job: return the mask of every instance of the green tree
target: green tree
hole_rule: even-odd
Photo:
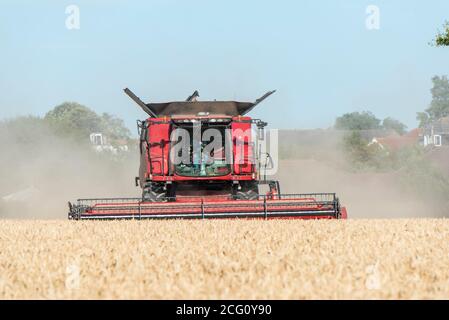
[[[50,132],[46,122],[41,118],[39,117],[28,115],[30,116],[21,116],[11,119],[0,121],[0,144],[2,144],[7,148],[9,143],[20,145],[25,145],[30,146],[40,142],[43,136],[48,135]]]
[[[45,119],[53,130],[60,136],[71,137],[81,141],[86,141],[91,133],[98,132],[102,133],[112,140],[123,139],[129,139],[131,134],[129,130],[124,124],[123,120],[107,113],[104,113],[100,116],[87,107],[75,102],[65,102],[57,106],[45,115]]]
[[[382,123],[382,127],[387,130],[393,130],[397,132],[398,134],[403,135],[406,131],[407,126],[399,121],[390,117],[388,117],[384,119]]]
[[[112,115],[107,113],[103,113],[101,117],[101,126],[103,131],[109,138],[117,140],[118,139],[126,139],[124,140],[130,139],[131,133],[129,129],[125,125],[123,120]]]
[[[76,138],[85,139],[93,132],[98,132],[102,130],[101,124],[102,122],[100,117],[93,111],[85,106],[75,102],[65,102],[57,106],[46,114],[44,119],[48,122],[58,135],[65,136],[71,136]]]
[[[446,22],[443,27],[443,31],[439,31],[434,41],[434,45],[435,45],[438,47],[445,46],[449,46],[449,22]]]
[[[380,148],[376,145],[369,145],[368,141],[362,137],[360,131],[353,131],[346,134],[343,140],[343,144],[344,150],[347,156],[351,163],[353,169],[367,169],[369,168],[377,170],[381,169],[382,170],[386,168],[390,165],[390,161],[388,151],[384,150]]]
[[[371,112],[367,111],[357,112],[347,113],[337,118],[335,124],[335,128],[339,130],[362,130],[381,129],[381,120],[375,117]]]
[[[447,76],[434,76],[432,79],[433,86],[431,90],[432,98],[430,106],[423,112],[417,113],[417,119],[420,123],[421,128],[427,123],[431,121],[437,120],[441,118],[449,115],[449,81]]]
[[[353,131],[344,137],[343,143],[344,143],[345,150],[351,159],[356,163],[364,163],[368,162],[370,158],[370,154],[368,146],[368,141],[363,139],[359,131]]]
[[[429,115],[425,112],[417,112],[417,114],[416,119],[417,119],[419,123],[419,127],[421,128],[425,126],[429,121]]]

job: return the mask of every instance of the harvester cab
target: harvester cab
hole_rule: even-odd
[[[308,194],[281,194],[278,181],[267,179],[266,170],[274,164],[271,156],[260,147],[265,135],[266,122],[246,116],[252,109],[276,91],[269,91],[254,102],[222,101],[198,101],[199,94],[197,90],[184,101],[157,103],[145,103],[126,87],[125,92],[148,116],[147,120],[137,121],[140,139],[140,166],[136,184],[142,188],[141,198],[123,199],[79,199],[76,204],[70,204],[69,219],[163,218],[279,218],[346,218],[346,210],[340,206],[339,200],[334,193]],[[266,185],[269,190],[264,194],[260,194],[260,185]]]

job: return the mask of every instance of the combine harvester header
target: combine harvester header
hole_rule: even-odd
[[[138,129],[140,137],[140,163],[139,176],[135,178],[136,185],[142,188],[142,196],[138,198],[79,199],[75,204],[69,203],[69,219],[159,219],[250,218],[345,219],[347,214],[334,193],[296,194],[281,194],[279,181],[266,179],[266,170],[273,161],[269,153],[261,148],[261,141],[265,139],[265,122],[245,115],[276,91],[270,91],[254,102],[218,101],[197,101],[199,94],[197,90],[184,101],[160,103],[145,103],[126,87],[125,93],[140,106],[149,117],[143,121],[138,121]],[[260,189],[263,185],[268,190],[261,195]]]

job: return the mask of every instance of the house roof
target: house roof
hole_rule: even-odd
[[[378,143],[393,150],[397,150],[407,146],[411,146],[415,144],[416,143],[416,139],[410,137],[400,136],[388,136],[390,137],[379,138],[377,139]]]
[[[421,136],[423,132],[423,128],[417,128],[413,129],[408,132],[403,136],[405,136],[417,139],[418,139],[420,135]]]
[[[432,128],[433,130],[433,134],[449,134],[449,116],[447,116],[434,121],[430,124],[431,125],[426,126],[425,130],[427,134],[431,134]]]
[[[392,150],[396,150],[400,149],[404,147],[411,146],[415,145],[418,141],[421,130],[422,129],[416,128],[403,135],[393,134],[384,137],[376,138],[377,143]]]

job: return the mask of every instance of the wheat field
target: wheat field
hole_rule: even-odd
[[[262,221],[239,220],[213,221],[117,221],[105,222],[0,220],[0,299],[95,299],[137,299],[301,299],[422,298],[426,299],[449,298],[449,219],[397,219],[391,220],[305,221],[294,220]]]

